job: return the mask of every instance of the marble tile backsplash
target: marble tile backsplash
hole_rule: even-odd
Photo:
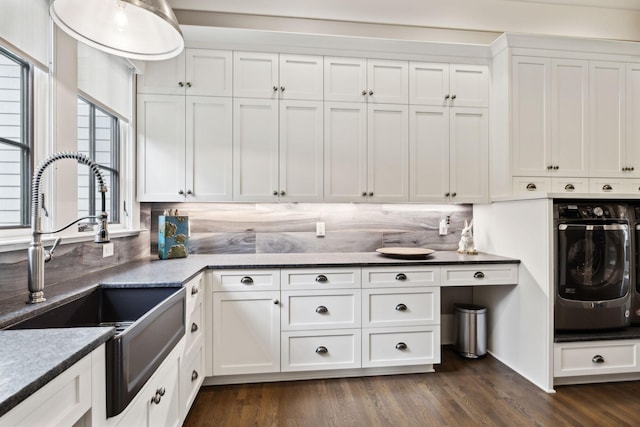
[[[168,209],[179,209],[180,213],[189,216],[190,224],[189,253],[288,253],[311,252],[354,252],[373,251],[378,248],[392,246],[426,247],[438,250],[456,250],[464,222],[472,218],[472,205],[392,204],[327,204],[283,203],[276,204],[214,203],[206,204],[172,203],[142,203],[142,223],[151,230],[150,248],[151,254],[157,254],[158,230],[158,216]],[[439,220],[449,217],[449,233],[443,237],[439,235]],[[326,237],[316,237],[316,222],[325,222]]]

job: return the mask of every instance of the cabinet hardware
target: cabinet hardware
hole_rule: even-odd
[[[611,185],[607,184],[605,184],[604,186],[603,184],[602,190],[605,191],[612,191],[612,189],[613,189]]]
[[[552,170],[553,169],[553,165],[548,165],[547,168],[547,170]]]
[[[279,300],[278,299],[274,299],[273,301],[274,305],[278,305],[279,304]]]
[[[451,197],[456,197],[457,193],[455,192],[454,191],[451,195]]]
[[[151,403],[156,404],[156,405],[160,403],[161,399],[161,397],[156,391],[156,393],[151,399]]]
[[[279,191],[275,190],[271,193],[275,196],[278,196],[278,192]]]
[[[407,280],[407,276],[403,273],[399,273],[395,276],[395,280],[402,281]]]
[[[362,90],[361,94],[364,96],[368,95],[367,94],[367,91],[366,90]]]
[[[285,191],[281,191],[280,194],[280,196],[285,196],[286,192]]]
[[[186,85],[186,86],[190,88],[192,86],[191,82],[187,82]]]
[[[630,169],[627,167],[622,167],[621,171],[622,169],[623,173],[624,171],[628,171]]]
[[[407,349],[407,347],[406,343],[402,342],[400,342],[396,344],[395,348],[399,350],[403,350]]]
[[[273,86],[273,91],[276,92],[278,91],[278,87],[277,86]]]
[[[445,197],[449,197],[450,195],[451,194],[447,192],[446,194],[445,192]]]
[[[451,96],[451,99],[454,100],[456,99],[457,95],[455,95],[455,94]]]
[[[558,165],[554,165],[553,168],[554,170],[558,170],[559,168],[559,166]]]
[[[368,195],[369,196],[371,197],[374,196],[374,192],[369,192]]]
[[[320,346],[316,348],[315,352],[318,354],[324,354],[328,353],[328,349],[324,346]]]
[[[451,97],[450,96],[448,93],[447,95],[445,95],[444,99],[447,100]]]
[[[184,195],[184,191],[182,189],[178,191],[179,196],[180,195]]]
[[[161,388],[157,390],[157,392],[160,396],[164,396],[166,392],[165,388],[163,387],[161,387]]]
[[[240,282],[245,285],[250,285],[254,283],[253,279],[252,278],[248,276],[245,276],[241,278]]]
[[[178,82],[179,87],[184,87],[184,83],[182,82]]]
[[[328,278],[325,275],[321,274],[315,278],[316,283],[317,282],[320,283],[324,283],[328,282]]]
[[[198,294],[199,290],[197,286],[193,286],[191,290],[191,295],[195,295]]]
[[[280,89],[281,92],[284,92],[285,91],[285,87],[283,86],[281,86]]]
[[[189,190],[186,191],[187,195],[192,195],[193,193],[193,191],[189,189]]]
[[[563,188],[568,191],[572,191],[576,189],[575,188],[573,184],[568,184]]]
[[[193,333],[197,331],[198,329],[198,325],[194,322],[193,324],[192,322],[191,329],[191,333]]]
[[[374,91],[372,90],[371,90],[367,93],[371,96],[375,95],[374,94]]]
[[[324,314],[328,313],[328,311],[327,307],[320,305],[322,306],[318,306],[315,311],[319,314]]]
[[[482,279],[486,276],[485,275],[483,272],[479,271],[477,272],[475,272],[473,276],[476,279]]]
[[[594,357],[593,355],[592,361],[593,363],[600,364],[605,363],[605,360],[603,356],[601,355],[595,355]]]
[[[530,183],[526,186],[526,190],[533,191],[537,189],[537,187],[534,183]]]
[[[395,310],[400,311],[405,311],[407,310],[407,306],[405,304],[399,303],[395,308]]]
[[[191,380],[192,382],[198,379],[199,375],[197,371],[195,370],[193,370],[191,376]]]
[[[365,197],[367,196],[367,192],[362,192],[362,196]]]

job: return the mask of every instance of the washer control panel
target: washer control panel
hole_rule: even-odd
[[[569,203],[557,205],[557,214],[559,219],[623,219],[625,216],[625,210],[623,206],[613,205],[591,204],[574,204]]]

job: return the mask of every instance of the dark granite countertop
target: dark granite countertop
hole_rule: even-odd
[[[105,342],[116,333],[113,327],[92,327],[89,328],[0,331],[0,416],[5,414],[29,396]]]
[[[624,329],[597,331],[563,332],[555,332],[554,337],[554,343],[580,342],[595,341],[617,340],[632,339],[636,339],[640,338],[640,327],[632,326]]]
[[[192,255],[186,258],[166,260],[160,260],[154,257],[137,260],[97,272],[67,279],[60,283],[45,283],[46,302],[39,304],[25,304],[27,297],[26,293],[22,296],[0,301],[0,329],[62,304],[69,300],[81,297],[100,284],[112,286],[172,286],[185,283],[204,269],[308,268],[395,266],[488,264],[518,264],[520,260],[486,254],[462,255],[449,250],[435,253],[424,259],[408,260],[389,258],[373,252],[361,253],[312,253]],[[79,328],[9,331],[0,330],[0,416],[114,335],[113,328],[97,328]]]

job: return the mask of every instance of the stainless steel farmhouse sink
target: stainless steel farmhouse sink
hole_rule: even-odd
[[[182,337],[185,332],[185,290],[180,286],[161,286],[157,287],[139,286],[117,286],[101,285],[85,295],[8,327],[7,329],[33,329],[100,326],[115,326],[117,334],[106,342],[106,375],[107,417],[115,416],[124,409]]]

